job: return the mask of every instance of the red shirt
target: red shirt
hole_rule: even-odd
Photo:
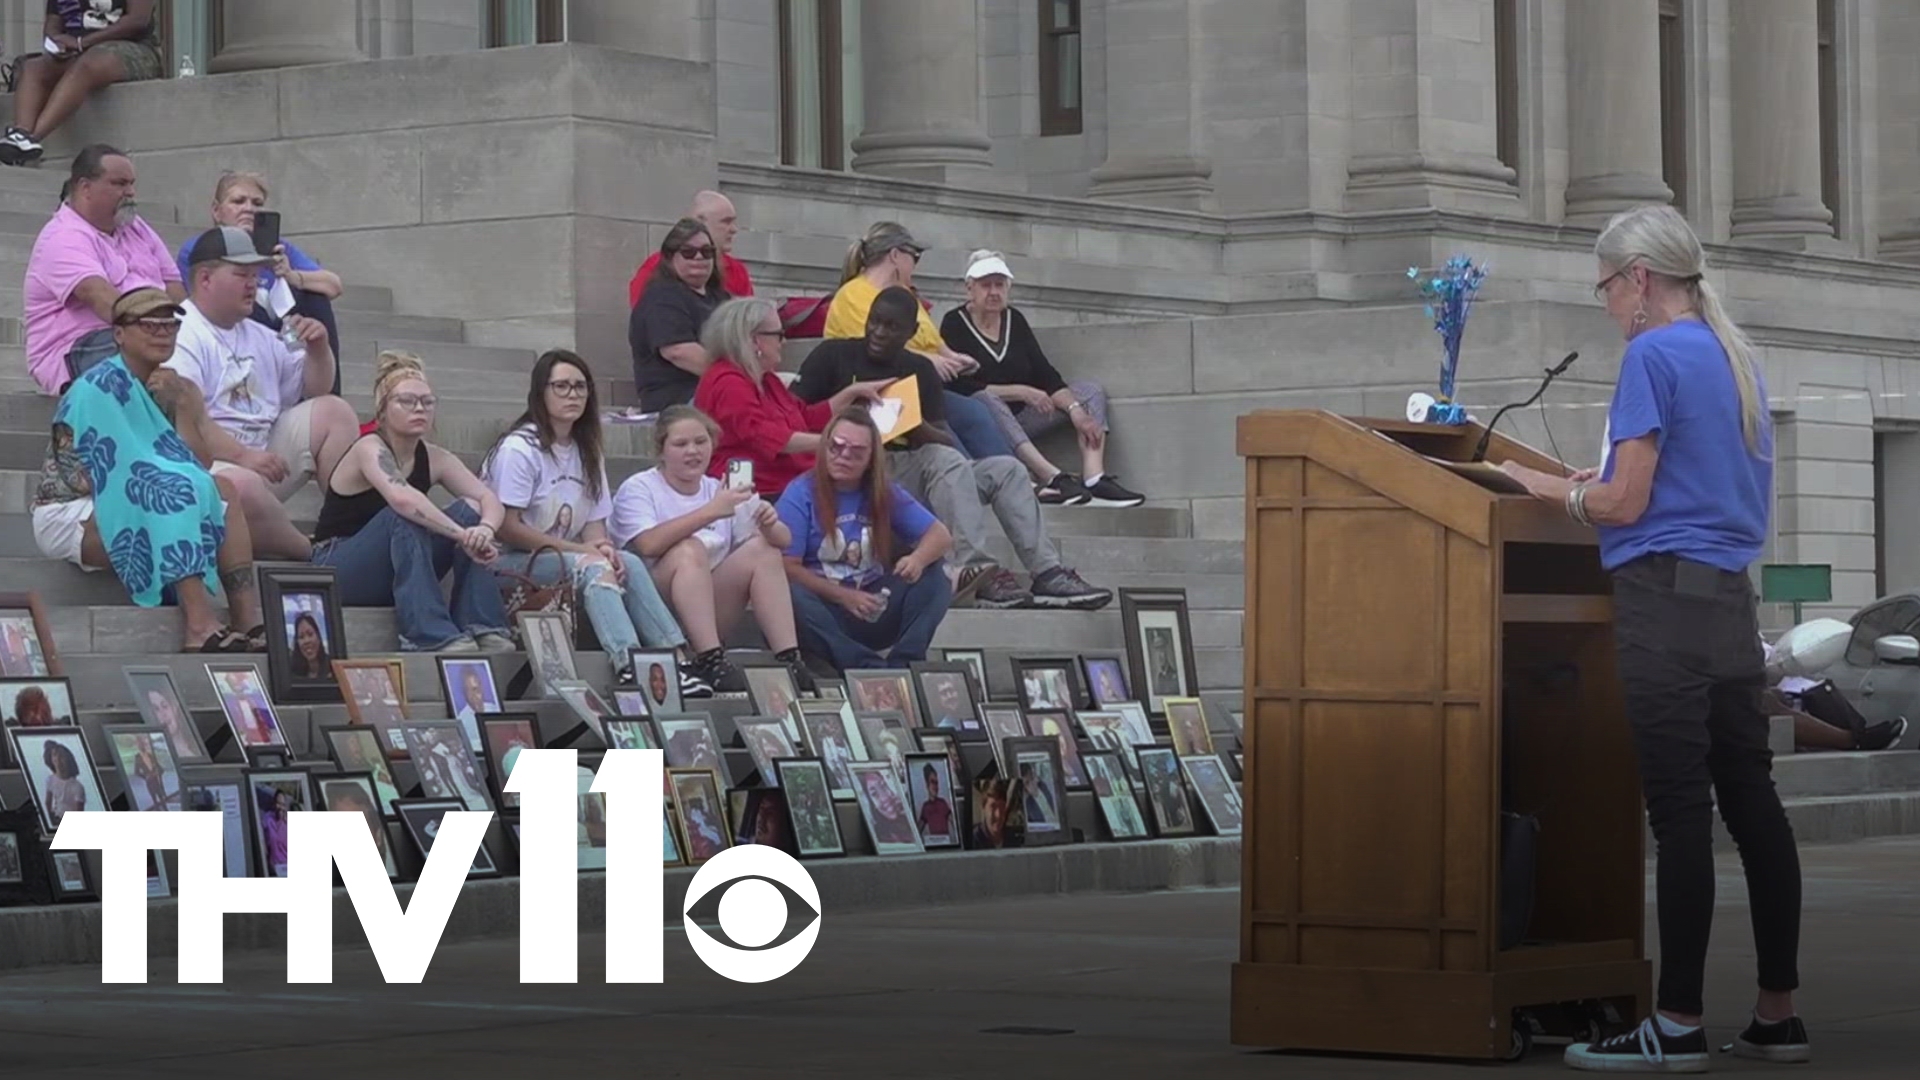
[[[814,467],[816,455],[785,453],[783,448],[794,433],[820,433],[833,416],[830,401],[806,404],[789,391],[776,372],[767,372],[761,379],[762,394],[757,392],[744,371],[728,359],[717,359],[699,381],[692,404],[718,423],[722,431],[710,462],[710,475],[724,479],[728,460],[743,457],[753,461],[756,490],[763,496],[778,497],[793,479]]]
[[[736,298],[753,295],[753,285],[746,265],[730,255],[722,254],[722,276],[723,286],[729,297]],[[647,282],[655,274],[660,258],[659,252],[655,252],[644,261],[636,272],[629,285],[629,308],[636,306]]]

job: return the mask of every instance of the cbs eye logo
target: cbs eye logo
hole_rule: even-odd
[[[794,970],[809,954],[817,940],[823,919],[816,884],[801,863],[781,850],[763,845],[747,845],[725,849],[700,867],[688,885],[683,904],[683,927],[698,958],[713,972],[736,982],[757,983],[778,979]],[[714,897],[714,918],[725,941],[719,940],[698,925],[695,911],[710,894]],[[785,941],[778,940],[796,916],[812,915],[811,921]]]

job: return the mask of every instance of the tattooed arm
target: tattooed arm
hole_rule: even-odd
[[[359,481],[379,492],[390,508],[403,519],[436,533],[464,543],[470,530],[453,521],[436,507],[430,497],[409,485],[407,479],[384,440],[377,438],[361,438],[351,447],[336,471],[336,488],[357,486]]]

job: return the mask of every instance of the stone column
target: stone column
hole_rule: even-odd
[[[1107,72],[1125,74],[1107,79],[1108,157],[1091,175],[1091,197],[1175,208],[1209,210],[1214,208],[1213,166],[1205,148],[1204,127],[1198,106],[1200,81],[1195,61],[1197,13],[1191,0],[1108,0],[1105,11]]]
[[[975,182],[991,168],[991,143],[981,124],[978,49],[978,8],[974,0],[869,0],[861,5],[861,54],[865,129],[851,143],[854,171],[952,184]]]
[[[713,0],[569,0],[567,8],[567,40],[580,44],[595,45],[660,56],[702,62],[713,60]]]
[[[210,73],[221,73],[362,60],[366,58],[359,45],[357,4],[309,0],[244,0],[225,4],[222,16],[223,46],[207,66]]]
[[[1567,0],[1569,167],[1565,214],[1568,225],[1600,226],[1616,212],[1644,203],[1670,203],[1673,194],[1663,179],[1660,84],[1659,0]]]
[[[1882,259],[1911,263],[1920,262],[1920,65],[1912,61],[1920,49],[1920,5],[1882,6],[1877,13],[1873,48],[1876,54],[1875,87],[1880,196],[1879,220],[1881,232],[1876,255]]]
[[[1731,48],[1734,113],[1734,197],[1731,234],[1734,239],[1832,236],[1832,215],[1823,203],[1819,107],[1817,0],[1743,0],[1731,6]]]

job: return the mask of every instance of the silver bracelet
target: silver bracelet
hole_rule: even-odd
[[[1585,505],[1586,485],[1577,485],[1570,489],[1565,501],[1568,515],[1579,524],[1589,526],[1593,524],[1588,514]]]

